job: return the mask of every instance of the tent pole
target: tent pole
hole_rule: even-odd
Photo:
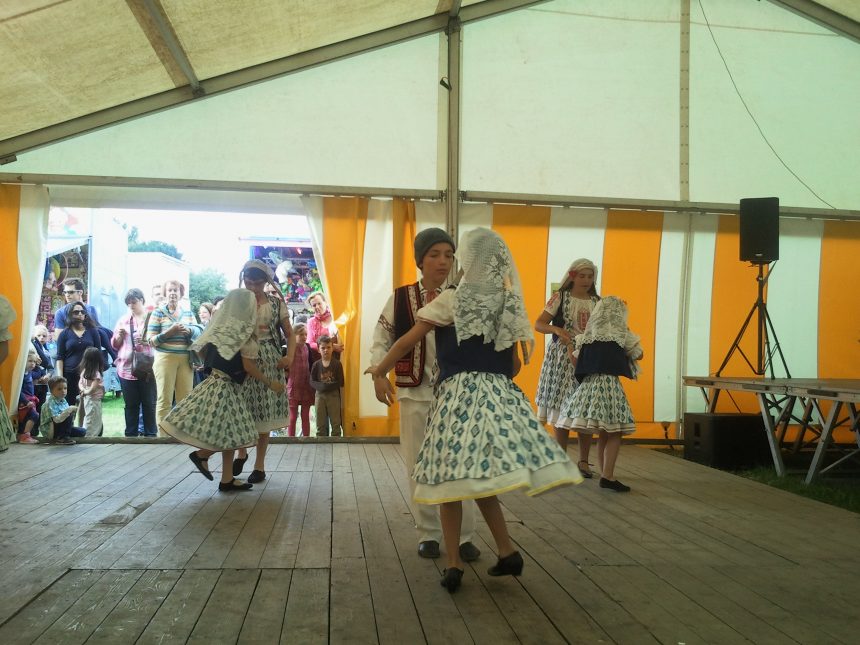
[[[446,228],[454,240],[458,239],[460,190],[460,114],[462,61],[461,56],[461,23],[458,16],[454,15],[449,18],[448,26],[446,30],[448,50],[448,68],[447,85],[443,84],[448,91],[448,115],[447,128],[448,132],[447,159],[446,214]]]

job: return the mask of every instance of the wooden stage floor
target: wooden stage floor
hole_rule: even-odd
[[[479,524],[481,558],[467,569],[462,589],[451,597],[438,583],[443,561],[423,560],[416,555],[416,538],[406,500],[407,480],[397,444],[274,444],[269,461],[269,480],[248,493],[225,495],[195,471],[182,445],[80,445],[72,447],[14,446],[0,457],[0,643],[321,643],[670,643],[857,643],[860,632],[860,516],[644,448],[626,446],[621,452],[619,477],[634,488],[628,496],[600,490],[595,479],[533,500],[514,493],[503,497],[511,534],[526,558],[522,578],[490,578],[484,572],[494,560],[486,525]]]

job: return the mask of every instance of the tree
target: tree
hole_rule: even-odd
[[[138,238],[139,233],[137,227],[134,225],[128,235],[128,252],[160,252],[180,260],[182,259],[182,254],[174,245],[161,241],[154,240],[142,242]]]
[[[202,302],[212,302],[215,297],[226,295],[227,289],[226,283],[228,279],[223,274],[214,269],[205,269],[199,272],[192,272],[190,275],[189,297],[191,302],[192,311],[196,314]]]

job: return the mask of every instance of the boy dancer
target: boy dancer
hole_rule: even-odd
[[[374,341],[371,351],[371,363],[377,366],[397,339],[412,328],[418,310],[441,293],[453,266],[455,246],[453,239],[443,229],[431,228],[420,232],[414,240],[414,253],[416,264],[422,273],[421,281],[397,288],[389,298],[381,314],[374,332]],[[431,332],[395,365],[396,384],[398,388],[397,398],[400,404],[400,439],[402,454],[410,475],[423,441],[428,412],[433,398],[433,375],[436,363],[435,336]],[[416,504],[410,497],[410,504],[419,536],[418,555],[428,558],[436,558],[440,556],[439,544],[442,535],[438,506]],[[480,555],[480,550],[471,542],[475,527],[474,503],[463,504],[460,557],[465,562],[475,561]],[[390,401],[394,393],[386,376],[373,377],[377,399],[383,402]],[[410,478],[410,488],[414,495],[415,481]]]

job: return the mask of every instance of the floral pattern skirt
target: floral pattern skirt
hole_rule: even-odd
[[[213,370],[211,374],[170,412],[164,419],[161,426],[166,433],[184,443],[207,450],[219,451],[253,446],[257,441],[258,435],[254,421],[248,409],[241,391],[242,386],[232,381],[228,376],[217,370]]]
[[[582,478],[565,453],[543,428],[522,391],[508,378],[502,375],[482,372],[463,372],[448,378],[437,386],[436,398],[430,409],[424,439],[412,476],[416,483],[414,498],[417,503],[430,504],[486,497],[517,489],[524,489],[527,495],[536,495],[561,485],[581,483]]]
[[[241,389],[246,404],[255,422],[257,432],[261,434],[267,434],[272,430],[286,427],[289,422],[289,401],[287,393],[276,393],[265,383],[249,377],[245,381]],[[285,382],[285,370],[276,366],[281,357],[280,348],[271,341],[260,342],[257,365],[269,381],[274,380]]]
[[[635,424],[629,403],[618,376],[601,374],[586,375],[572,397],[570,414],[573,418],[573,428],[578,431],[597,433],[601,431],[629,434],[635,431]]]

